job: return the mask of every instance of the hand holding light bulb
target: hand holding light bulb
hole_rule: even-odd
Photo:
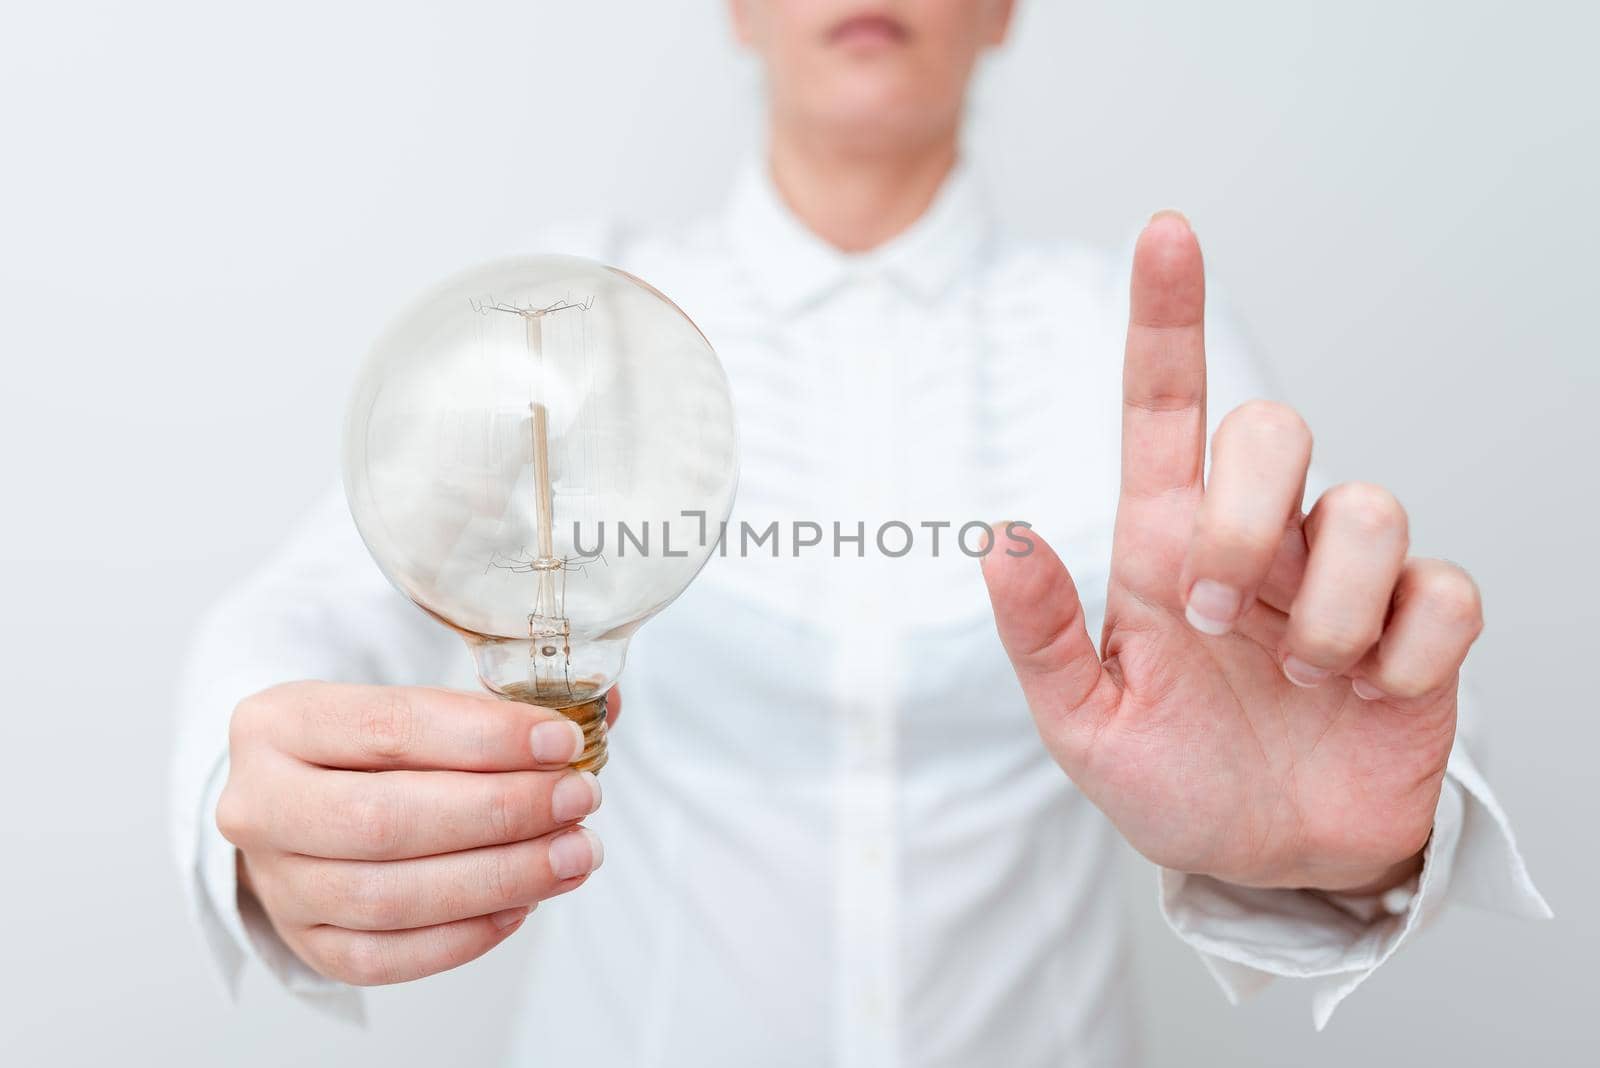
[[[240,882],[257,899],[281,938],[306,964],[325,976],[360,985],[400,982],[443,971],[474,959],[512,935],[536,903],[580,887],[604,857],[599,839],[579,822],[599,807],[600,789],[594,773],[568,768],[584,749],[582,730],[555,711],[481,695],[419,688],[301,682],[275,687],[242,701],[231,722],[229,778],[215,816],[224,836],[238,848]],[[613,716],[621,704],[613,689],[610,702]]]
[[[537,902],[579,887],[603,858],[599,839],[577,823],[600,805],[597,771],[607,762],[607,727],[620,705],[614,686],[635,631],[682,592],[713,552],[704,532],[719,528],[732,506],[738,468],[731,398],[719,361],[696,326],[660,292],[622,271],[571,257],[545,256],[494,262],[453,277],[415,301],[374,346],[353,394],[345,431],[345,483],[356,526],[385,576],[420,608],[464,637],[489,696],[423,689],[302,683],[271,689],[240,704],[231,723],[229,779],[216,812],[220,829],[238,847],[240,876],[294,952],[322,974],[362,984],[405,981],[465,963],[510,935]]]

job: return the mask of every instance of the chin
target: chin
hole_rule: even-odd
[[[844,79],[825,99],[815,100],[809,110],[816,125],[836,131],[842,140],[883,147],[923,139],[931,131],[945,128],[948,124],[947,108],[935,107],[929,95],[902,79],[882,77],[875,71],[871,76]]]

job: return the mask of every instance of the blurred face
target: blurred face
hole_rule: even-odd
[[[773,122],[798,125],[809,136],[837,139],[841,147],[865,150],[896,147],[950,135],[959,121],[968,82],[981,53],[1003,41],[1011,15],[1013,0],[730,0],[739,40],[761,57],[766,72]]]

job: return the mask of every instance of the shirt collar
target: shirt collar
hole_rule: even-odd
[[[794,312],[828,297],[836,288],[865,275],[880,273],[920,300],[930,302],[938,299],[988,238],[993,224],[979,184],[968,165],[959,161],[946,178],[930,207],[910,228],[882,246],[865,253],[845,253],[833,247],[806,228],[781,198],[763,161],[749,163],[741,170],[725,214],[729,235],[742,266],[762,294],[777,311]]]

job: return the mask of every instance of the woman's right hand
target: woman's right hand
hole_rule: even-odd
[[[242,701],[230,721],[230,773],[216,810],[217,827],[238,848],[241,883],[256,896],[279,935],[305,963],[323,975],[358,985],[394,984],[446,970],[474,959],[509,937],[538,902],[581,886],[603,858],[601,842],[579,822],[598,808],[601,795],[595,775],[566,767],[584,747],[581,729],[554,711],[490,697],[443,690],[303,682],[274,687]]]

